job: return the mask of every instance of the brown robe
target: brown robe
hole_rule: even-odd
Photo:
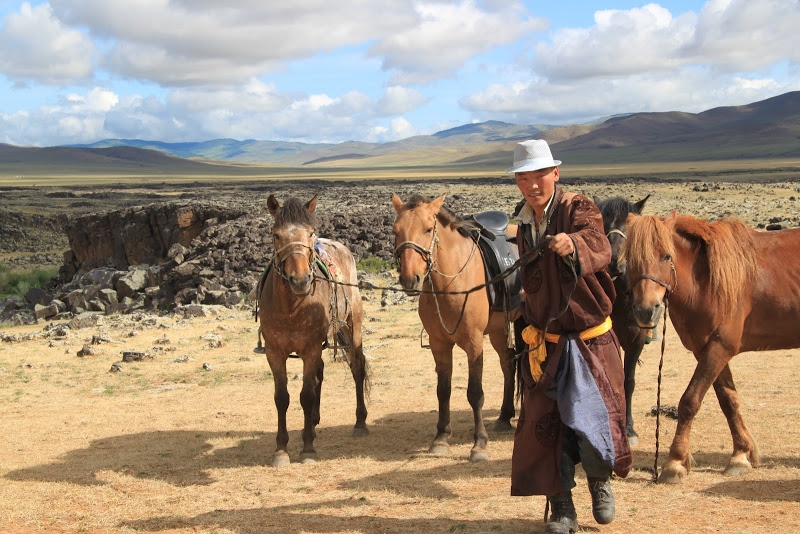
[[[576,337],[578,333],[602,323],[611,312],[616,290],[606,269],[611,257],[610,245],[604,233],[602,216],[594,203],[582,195],[567,193],[558,188],[545,235],[565,232],[572,238],[577,254],[577,280],[565,261],[547,248],[520,268],[526,298],[520,308],[528,323],[549,333],[572,334],[603,398],[609,417],[615,456],[613,471],[617,476],[625,477],[630,470],[632,458],[626,432],[624,373],[618,341],[613,330],[585,342]],[[556,402],[545,394],[555,376],[567,338],[563,335],[558,343],[547,343],[548,356],[543,366],[544,374],[536,384],[531,377],[527,358],[522,358],[523,372],[523,400],[516,431],[512,458],[511,495],[550,495],[563,491],[560,470],[562,442],[562,426]],[[520,225],[517,236],[521,256],[532,249],[532,243],[524,236],[525,227]],[[566,308],[556,320],[549,320]]]

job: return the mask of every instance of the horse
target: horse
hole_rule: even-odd
[[[697,363],[690,381],[679,402],[677,426],[667,459],[657,480],[662,483],[678,483],[690,471],[692,464],[689,443],[691,425],[711,384],[732,434],[733,451],[723,473],[727,475],[737,475],[759,465],[757,445],[744,423],[729,362],[733,356],[742,352],[786,349],[800,347],[800,264],[800,228],[767,232],[757,231],[730,216],[713,222],[674,212],[666,218],[649,215],[630,215],[627,220],[627,239],[623,252],[634,300],[634,316],[641,327],[651,328],[663,312],[668,314],[683,345],[694,354]]]
[[[463,231],[470,222],[460,218],[443,206],[444,196],[431,200],[415,194],[406,204],[395,193],[391,200],[397,216],[393,228],[400,283],[408,295],[419,295],[418,313],[428,337],[437,375],[438,419],[436,435],[428,451],[436,455],[447,454],[451,434],[450,404],[453,364],[453,349],[456,344],[466,353],[468,364],[467,398],[473,412],[474,426],[474,441],[469,458],[472,463],[489,460],[486,450],[488,437],[483,418],[484,393],[482,384],[484,335],[488,334],[492,345],[499,356],[504,379],[504,390],[501,411],[494,425],[495,431],[512,431],[511,419],[515,414],[515,349],[509,349],[509,338],[513,339],[514,332],[509,323],[519,318],[519,310],[492,311],[485,288],[476,294],[468,291],[488,282],[482,253],[476,241]]]
[[[640,214],[650,195],[637,202],[630,202],[618,196],[604,200],[595,197],[594,201],[603,216],[604,230],[612,248],[612,256],[608,270],[614,282],[616,294],[611,315],[613,327],[624,353],[624,367],[625,379],[624,384],[626,403],[626,431],[630,445],[634,446],[638,444],[638,434],[635,430],[632,412],[632,398],[635,387],[635,373],[642,350],[647,341],[647,330],[641,328],[634,318],[632,309],[633,305],[629,282],[624,263],[619,260],[626,237],[626,219],[629,213]]]
[[[365,391],[368,387],[367,366],[362,345],[363,306],[357,286],[355,261],[350,251],[342,243],[314,236],[318,221],[314,212],[317,202],[317,195],[304,204],[296,198],[290,198],[281,206],[273,194],[267,200],[268,209],[274,220],[272,231],[274,254],[258,300],[260,327],[267,359],[274,378],[274,400],[278,415],[277,447],[272,460],[273,467],[282,467],[290,463],[287,446],[289,440],[286,418],[289,401],[286,361],[290,355],[297,355],[303,362],[303,380],[300,399],[304,414],[303,445],[299,460],[304,463],[318,461],[314,446],[315,428],[320,422],[320,398],[324,372],[323,348],[332,345],[327,341],[332,338],[346,343],[346,356],[356,387],[356,421],[353,431],[354,438],[368,434],[366,420]]]

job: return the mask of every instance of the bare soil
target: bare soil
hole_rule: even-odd
[[[289,452],[294,463],[283,469],[270,468],[277,425],[271,373],[263,355],[254,352],[258,329],[250,309],[222,310],[214,317],[186,319],[176,316],[108,316],[96,327],[62,334],[54,323],[2,328],[0,360],[0,531],[14,534],[31,532],[398,533],[414,532],[515,533],[543,532],[544,497],[511,497],[509,479],[513,434],[490,432],[489,462],[468,463],[473,421],[466,397],[466,360],[457,350],[452,401],[453,446],[446,457],[427,454],[437,420],[436,380],[431,354],[419,344],[420,324],[413,301],[382,308],[378,291],[365,291],[364,340],[372,375],[367,438],[350,437],[355,418],[355,390],[347,366],[328,357],[316,444],[321,461],[315,464],[296,464],[301,446],[300,361],[290,360]],[[676,422],[662,415],[658,437],[655,418],[649,415],[657,397],[660,343],[650,343],[642,355],[633,410],[640,436],[630,476],[612,482],[618,504],[615,522],[598,526],[591,517],[591,502],[580,469],[575,498],[582,530],[603,533],[764,532],[800,532],[800,437],[799,350],[747,353],[734,358],[732,364],[747,425],[759,444],[762,466],[732,479],[721,474],[732,448],[729,431],[712,392],[694,423],[691,445],[695,466],[680,486],[651,483],[656,447],[664,460]],[[671,210],[713,217],[732,211],[753,227],[779,217],[786,225],[797,226],[797,183],[774,184],[711,184],[649,183],[575,184],[571,189],[603,197],[618,193],[635,201],[653,192],[647,212],[664,214]],[[694,359],[668,326],[661,387],[661,404],[676,406],[694,368]],[[496,356],[487,340],[484,372],[485,414],[489,423],[498,415],[503,380]],[[431,185],[421,192],[487,195],[481,187]],[[145,352],[143,361],[122,362],[123,352]],[[77,355],[87,344],[96,354]]]

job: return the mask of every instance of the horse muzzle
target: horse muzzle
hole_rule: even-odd
[[[633,315],[637,323],[640,328],[655,328],[657,325],[663,309],[663,303],[659,303],[647,307],[634,305],[632,308]]]
[[[409,296],[416,296],[420,294],[422,290],[423,286],[424,279],[421,275],[405,276],[401,275],[399,278],[399,281],[405,293]]]
[[[289,286],[293,294],[300,296],[306,296],[311,292],[313,285],[313,277],[310,272],[308,275],[296,277],[297,276],[289,276],[288,278]]]

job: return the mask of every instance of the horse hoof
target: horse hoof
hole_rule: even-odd
[[[433,443],[430,448],[428,452],[433,455],[438,456],[446,456],[449,452],[449,446],[441,444]]]
[[[352,434],[352,437],[356,438],[365,437],[369,435],[369,431],[367,427],[354,427]]]
[[[723,472],[723,475],[728,476],[737,476],[742,474],[752,469],[752,467],[747,458],[743,456],[738,458],[731,458],[731,459],[726,467]]]
[[[300,453],[300,463],[307,464],[312,464],[318,462],[318,455],[314,451],[310,453]]]
[[[507,432],[511,432],[515,430],[515,427],[507,420],[497,419],[494,424],[493,430],[496,432],[506,433]]]
[[[677,462],[666,464],[657,480],[658,483],[663,484],[679,484],[682,478],[687,474],[687,470]]]
[[[634,447],[639,445],[639,440],[638,435],[634,436],[628,436],[628,438],[629,446]]]
[[[284,451],[279,451],[274,454],[272,462],[272,467],[278,468],[284,467],[290,464],[290,459],[289,454]]]
[[[484,451],[476,451],[472,450],[469,459],[470,463],[477,463],[484,462],[488,461],[488,454]]]

